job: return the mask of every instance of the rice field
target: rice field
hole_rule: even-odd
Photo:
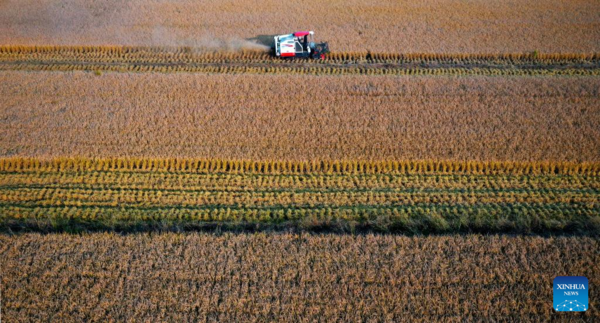
[[[100,75],[82,72],[35,72],[1,71],[0,79],[0,157],[49,158],[77,157],[98,158],[123,157],[215,159],[264,161],[269,160],[297,161],[318,160],[376,161],[381,160],[532,161],[596,162],[600,160],[600,80],[596,77],[439,77],[350,75],[344,76],[280,75],[247,75],[184,73],[107,73]]]
[[[600,10],[600,4],[595,0],[540,0],[534,1],[502,0],[491,2],[484,0],[466,1],[452,0],[392,1],[360,0],[344,1],[292,0],[284,2],[272,0],[250,1],[228,0],[220,1],[112,0],[91,2],[82,0],[53,1],[23,0],[19,1],[3,1],[0,5],[0,44],[13,45],[99,45],[186,46],[204,49],[233,50],[257,47],[255,41],[262,42],[274,35],[309,29],[314,30],[319,41],[329,41],[333,50],[343,52],[434,53],[521,53],[537,51],[541,53],[592,53],[600,51],[600,31],[597,14]]]
[[[244,322],[400,322],[481,322],[598,321],[600,255],[600,3],[596,0],[487,1],[431,0],[272,1],[110,0],[102,1],[0,0],[0,319],[9,322],[118,322],[157,321]],[[278,60],[268,54],[274,35],[314,29],[317,42],[328,41],[332,51],[324,60]],[[564,313],[553,310],[553,279],[558,276],[586,276],[589,281],[589,307],[586,312]]]
[[[456,235],[411,237],[390,235],[223,234],[128,234],[102,233],[98,234],[29,234],[10,236],[0,235],[0,264],[2,291],[2,319],[12,322],[41,321],[207,321],[370,321],[457,322],[486,320],[532,322],[556,320],[575,321],[598,321],[599,288],[589,289],[590,309],[583,313],[560,313],[552,310],[552,279],[559,275],[580,275],[588,277],[590,286],[596,286],[600,276],[600,246],[597,239],[586,237],[556,237]]]
[[[515,54],[419,54],[336,52],[328,54],[324,60],[284,60],[273,57],[267,50],[259,51],[253,50],[237,52],[212,51],[208,52],[189,47],[179,48],[108,46],[0,46],[0,70],[67,71],[79,70],[99,72],[106,71],[129,72],[155,72],[170,73],[174,72],[236,74],[349,75],[447,75],[458,76],[473,75],[516,76],[600,76],[600,54],[541,54],[537,53]]]

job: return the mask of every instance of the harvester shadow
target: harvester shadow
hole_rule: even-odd
[[[177,233],[194,232],[215,234],[230,233],[238,234],[267,233],[290,233],[354,235],[376,234],[410,236],[435,236],[480,234],[485,235],[516,236],[520,235],[550,237],[555,236],[575,236],[600,237],[599,231],[575,225],[567,226],[561,229],[534,228],[526,229],[503,227],[466,227],[458,229],[439,230],[422,223],[414,227],[410,227],[395,225],[383,226],[377,223],[363,223],[339,221],[290,221],[278,223],[211,222],[166,220],[99,221],[74,219],[21,219],[0,221],[0,235],[15,235],[31,233],[51,234],[56,233],[78,234],[98,232],[111,232],[119,234],[158,233],[173,232]]]

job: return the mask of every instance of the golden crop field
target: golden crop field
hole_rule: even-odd
[[[162,157],[270,160],[406,160],[555,161],[600,162],[600,79],[596,77],[446,77],[386,76],[236,75],[189,73],[164,74],[146,73],[108,73],[98,76],[92,73],[32,72],[0,71],[0,156],[41,157]]]
[[[600,261],[600,4],[599,0],[421,0],[278,1],[136,0],[0,0],[0,320],[23,322],[188,322],[338,322],[598,321]],[[590,282],[588,311],[562,314],[553,308],[553,278],[582,275]],[[317,43],[328,40],[331,52],[305,38],[303,48],[317,59],[278,58],[271,49],[273,36],[314,29]],[[299,50],[297,44],[283,43],[280,48]]]
[[[590,309],[584,313],[557,313],[552,308],[552,278],[559,275],[582,275],[588,278],[592,287],[600,280],[600,246],[597,239],[587,237],[459,236],[404,237],[387,235],[225,234],[124,234],[76,234],[0,236],[0,264],[2,291],[2,318],[10,322],[43,321],[177,321],[230,322],[263,321],[305,322],[320,321],[365,321],[456,322],[488,320],[530,322],[557,320],[599,320],[600,288],[589,288]]]
[[[237,52],[217,51],[206,52],[190,47],[174,47],[86,46],[0,46],[0,70],[49,71],[68,71],[81,70],[99,73],[103,71],[132,72],[191,72],[235,74],[245,73],[256,74],[339,75],[398,75],[403,76],[442,75],[465,76],[475,75],[496,76],[600,76],[600,54],[559,54],[519,53],[497,54],[415,54],[352,52],[340,52],[328,53],[326,58],[319,60],[304,59],[300,60],[284,60],[273,57],[268,51],[242,50]]]
[[[497,1],[423,0],[419,1],[401,0],[340,0],[240,1],[232,0],[216,1],[112,0],[91,2],[83,0],[53,1],[21,0],[0,2],[0,44],[51,45],[109,45],[113,44],[171,46],[190,46],[199,48],[235,50],[241,48],[257,48],[246,39],[268,39],[270,35],[310,29],[315,31],[319,40],[329,41],[333,50],[340,51],[411,53],[517,53],[536,51],[547,53],[588,53],[600,51],[600,31],[597,14],[600,10],[598,0],[540,0],[532,1],[504,0]]]

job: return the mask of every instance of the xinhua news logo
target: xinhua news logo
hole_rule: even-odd
[[[588,278],[581,276],[559,276],[554,279],[553,285],[554,287],[554,298],[553,306],[556,311],[575,312],[587,311],[589,302],[588,301]]]

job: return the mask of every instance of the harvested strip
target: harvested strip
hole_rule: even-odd
[[[0,177],[0,184],[11,189],[24,188],[96,188],[153,190],[157,189],[166,190],[170,188],[178,188],[187,190],[240,191],[254,190],[263,191],[278,191],[284,189],[304,191],[317,190],[356,190],[354,191],[381,189],[386,190],[423,190],[441,188],[447,189],[480,190],[500,190],[509,187],[516,190],[534,186],[549,190],[567,190],[573,188],[583,190],[587,188],[600,189],[600,184],[595,180],[595,176],[562,176],[552,175],[518,176],[509,175],[447,174],[406,174],[402,173],[390,174],[328,174],[324,173],[282,174],[241,173],[219,174],[183,172],[139,171],[126,171],[117,169],[110,171],[45,171],[47,170],[10,172],[10,176]]]
[[[0,271],[2,275],[2,316],[8,321],[50,321],[58,317],[66,321],[78,321],[85,317],[89,321],[283,321],[287,322],[316,321],[362,322],[367,321],[454,322],[495,320],[502,321],[537,322],[569,317],[590,321],[599,321],[600,288],[589,288],[590,309],[584,313],[559,313],[552,309],[552,278],[563,275],[586,276],[592,285],[600,279],[600,244],[598,239],[587,237],[482,236],[478,235],[409,237],[389,235],[205,234],[63,234],[46,234],[0,235]]]
[[[5,229],[28,227],[60,229],[73,225],[95,228],[116,227],[125,231],[137,226],[167,225],[200,227],[210,225],[280,227],[312,229],[323,228],[379,230],[399,232],[553,232],[597,234],[600,229],[600,177],[597,170],[598,165],[530,163],[467,164],[455,163],[461,167],[442,167],[435,163],[403,162],[359,163],[324,162],[300,163],[173,160],[123,160],[119,159],[103,160],[69,159],[56,160],[9,159],[0,161],[0,219]]]

